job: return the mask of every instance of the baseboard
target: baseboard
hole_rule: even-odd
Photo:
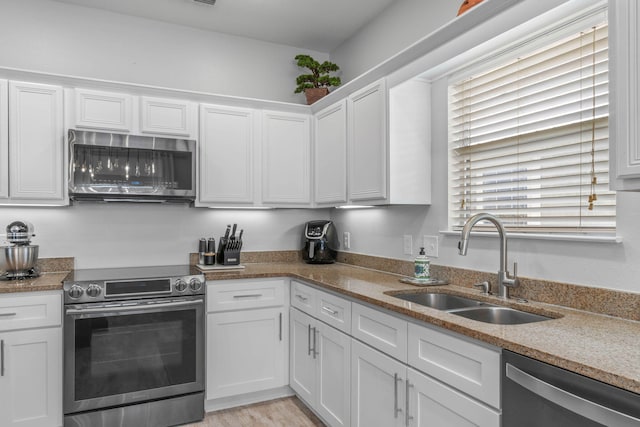
[[[276,388],[262,391],[215,399],[205,401],[205,411],[210,412],[246,405],[262,402],[279,398],[292,396],[295,395],[294,391],[288,386],[284,386]]]

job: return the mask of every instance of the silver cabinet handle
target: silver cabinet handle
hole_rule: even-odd
[[[308,298],[303,296],[299,294],[294,295],[301,301],[303,302],[307,302],[308,300]]]
[[[394,374],[394,418],[398,419],[398,414],[403,411],[402,410],[398,404],[398,382],[403,380],[397,375],[399,374],[395,373]]]
[[[0,340],[0,377],[4,376],[5,367],[4,364],[4,340]]]
[[[242,295],[234,295],[233,297],[234,299],[249,298],[259,298],[263,296],[262,294],[246,294]]]
[[[316,359],[316,357],[319,353],[317,351],[317,345],[316,336],[318,331],[316,327],[311,328],[313,331],[313,358]]]
[[[322,310],[323,310],[334,316],[336,316],[340,313],[337,311],[335,311],[325,306],[322,306]]]
[[[409,427],[410,423],[410,422],[414,417],[410,415],[410,390],[413,386],[414,385],[410,384],[408,377],[405,384],[406,388],[405,389],[405,421],[406,427]]]
[[[282,341],[282,332],[283,334],[282,328],[283,324],[282,321],[283,315],[281,311],[279,314],[279,341]]]
[[[0,313],[0,317],[12,317],[17,315],[18,314],[14,312],[10,312],[8,313]]]
[[[311,355],[311,326],[312,325],[308,324],[308,356]]]
[[[507,363],[506,366],[506,376],[516,383],[534,393],[570,411],[578,414],[595,422],[609,426],[628,427],[637,426],[640,421],[639,419],[614,410],[583,398],[567,391],[545,382]]]

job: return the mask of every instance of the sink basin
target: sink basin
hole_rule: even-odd
[[[513,325],[537,322],[552,319],[551,317],[531,313],[480,301],[470,298],[454,295],[441,293],[419,292],[405,292],[391,295],[400,299],[451,313],[459,316],[478,321],[487,323],[505,325]]]
[[[471,307],[475,307],[491,305],[483,302],[468,298],[448,294],[440,293],[416,292],[407,292],[409,293],[393,294],[394,297],[422,305],[440,310],[450,310]]]
[[[477,307],[453,311],[449,311],[453,314],[470,319],[487,323],[506,325],[524,324],[542,321],[551,319],[550,317],[526,312],[506,307],[494,306],[485,306],[483,307]]]

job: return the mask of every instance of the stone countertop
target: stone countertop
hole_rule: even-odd
[[[640,394],[640,322],[592,313],[554,305],[534,302],[521,303],[514,300],[506,302],[492,296],[481,296],[477,290],[454,285],[418,287],[398,282],[401,276],[344,264],[315,265],[294,262],[284,263],[245,264],[244,270],[205,272],[207,280],[243,279],[286,276],[299,279],[356,299],[486,342],[619,387]],[[471,297],[553,317],[554,319],[536,323],[516,325],[494,325],[476,321],[392,297],[392,293],[405,290],[449,293]]]
[[[30,279],[11,280],[5,281],[0,281],[0,294],[6,293],[25,292],[47,291],[56,290],[62,290],[62,282],[70,271],[61,271],[59,272],[42,272],[39,277]]]

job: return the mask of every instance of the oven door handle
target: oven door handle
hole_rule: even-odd
[[[189,301],[175,301],[166,303],[119,306],[88,308],[79,308],[81,309],[70,308],[66,309],[65,313],[68,314],[101,313],[131,311],[143,309],[152,309],[176,307],[190,306],[203,304],[203,300],[191,300]]]

